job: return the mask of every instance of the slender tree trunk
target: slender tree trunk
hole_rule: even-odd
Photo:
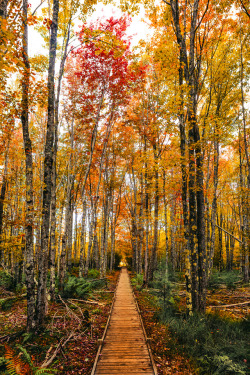
[[[57,176],[56,169],[56,163],[57,145],[58,141],[57,128],[56,126],[55,133],[55,142],[53,154],[53,165],[52,178],[51,201],[51,217],[50,240],[50,294],[51,300],[55,300],[55,268],[56,246],[56,180]]]
[[[0,22],[2,17],[2,19],[6,19],[7,15],[7,8],[9,0],[0,0]],[[1,32],[0,34],[1,36]]]
[[[95,218],[94,229],[93,249],[93,256],[95,268],[98,270],[100,269],[100,260],[99,247],[97,231],[97,218]]]
[[[77,208],[76,205],[74,210],[75,214],[74,233],[73,235],[74,239],[73,250],[74,250],[73,261],[74,266],[78,265],[77,264],[78,248],[78,221]]]
[[[71,183],[68,190],[68,196],[66,209],[65,222],[66,245],[66,247],[67,268],[70,270],[72,266],[72,246],[73,226],[73,209],[72,194]]]
[[[25,234],[26,241],[25,258],[25,268],[27,292],[27,330],[29,331],[33,330],[35,323],[34,319],[35,309],[34,266],[34,246],[33,239],[34,235],[33,231],[34,223],[33,216],[34,212],[33,195],[33,160],[32,145],[29,133],[29,85],[30,69],[28,55],[28,36],[27,13],[28,4],[27,0],[23,0],[23,54],[24,70],[22,84],[22,107],[21,118],[23,134],[23,139],[25,152],[26,172],[26,211]]]
[[[186,154],[187,143],[186,136],[186,131],[184,111],[184,95],[183,91],[184,77],[184,68],[182,63],[182,59],[180,59],[179,76],[180,100],[181,100],[179,113],[178,114],[179,121],[180,139],[181,163],[182,189],[181,190],[182,200],[182,204],[184,227],[185,249],[185,269],[186,291],[186,307],[188,316],[192,310],[192,295],[191,291],[192,287],[191,278],[191,251],[189,231],[188,190],[188,183],[187,168],[188,162]]]
[[[114,208],[112,209],[111,226],[111,259],[110,268],[111,272],[114,266],[115,258],[115,252],[116,234],[116,230],[117,222],[119,217],[121,205],[122,192],[122,188],[123,182],[125,176],[125,172],[124,174],[119,188],[119,193],[117,199],[117,201],[115,205],[115,210]],[[113,191],[113,203],[114,201],[114,189]],[[113,170],[115,171],[115,164]]]
[[[218,257],[218,261],[219,271],[222,271],[224,267],[223,260],[223,240],[222,231],[219,227],[218,229],[218,253],[219,251]],[[217,216],[218,226],[221,227],[223,227],[223,216],[221,211],[219,216],[218,214]]]
[[[95,215],[92,198],[91,196],[91,208],[89,224],[89,240],[86,257],[85,269],[84,273],[85,277],[87,277],[90,263],[90,260],[91,250],[93,242],[93,234]]]
[[[63,212],[64,208],[63,204],[62,204],[59,217],[59,224],[57,244],[57,269],[58,277],[59,279],[60,267],[60,260],[61,252],[62,234],[62,230]]]
[[[171,225],[171,247],[170,256],[172,269],[175,271],[176,270],[177,262],[177,258],[176,260],[177,255],[176,244],[176,237],[177,225],[175,212],[176,204],[175,199],[175,195],[171,193],[170,215]]]
[[[198,294],[198,250],[197,227],[197,214],[196,201],[195,188],[196,190],[195,181],[195,158],[194,143],[193,126],[189,123],[190,128],[189,131],[189,227],[191,258],[190,256],[191,264],[191,273],[192,295],[192,310],[198,310],[199,303]]]
[[[144,202],[143,195],[143,175],[141,172],[141,190],[140,194],[141,200],[140,204],[139,217],[139,235],[138,254],[138,273],[141,274],[142,272],[142,259],[143,241],[144,234],[143,225],[143,218],[144,220],[143,213],[143,206]]]
[[[156,145],[154,145],[154,151],[155,171],[154,175],[155,179],[155,186],[154,213],[154,228],[153,243],[148,273],[148,281],[152,281],[153,279],[153,275],[156,268],[157,258],[158,238],[158,234],[159,212],[159,179],[158,162],[158,158]]]
[[[3,222],[4,202],[6,193],[7,183],[8,161],[9,147],[9,142],[8,142],[5,155],[4,170],[3,174],[2,181],[0,196],[0,266],[3,266],[4,262],[4,252],[2,244],[3,230]]]
[[[59,0],[53,0],[53,15],[50,30],[49,70],[48,71],[48,112],[47,129],[45,145],[44,160],[44,177],[43,200],[42,216],[41,235],[41,250],[39,255],[38,274],[38,285],[36,309],[36,328],[40,328],[43,326],[46,310],[46,287],[48,263],[49,236],[50,220],[51,193],[52,179],[53,157],[54,133],[54,102],[55,98],[54,91],[55,63],[56,58],[57,36],[58,22],[59,4]]]
[[[168,267],[169,263],[168,254],[168,225],[167,210],[166,191],[166,177],[165,168],[163,171],[163,195],[164,213],[164,222],[165,240],[165,257],[166,255],[165,263],[165,267],[166,269],[165,274],[167,278],[168,276]]]
[[[181,92],[181,101],[185,99],[182,93],[184,81],[188,88],[187,103],[187,119],[189,127],[188,131],[189,141],[189,184],[188,188],[189,198],[188,206],[189,210],[189,225],[188,232],[185,230],[188,241],[188,246],[190,250],[191,278],[192,304],[192,309],[205,312],[206,300],[206,294],[205,233],[204,200],[203,173],[203,162],[199,129],[196,116],[197,112],[197,104],[200,82],[200,63],[199,58],[201,58],[196,47],[196,34],[200,26],[198,18],[198,13],[200,2],[199,0],[194,0],[189,4],[191,13],[190,18],[190,30],[187,42],[186,19],[187,11],[186,13],[187,4],[180,5],[179,0],[171,0],[167,3],[170,5],[173,19],[173,27],[180,50],[179,59],[180,64],[179,73],[179,81]],[[183,201],[184,227],[187,219],[185,206],[187,202],[185,195],[185,184],[187,180],[185,177],[185,166],[184,162],[185,158],[185,133],[183,104],[179,116],[181,139],[182,175],[182,195]],[[190,295],[189,290],[189,281],[187,281],[187,295]],[[189,267],[189,261],[187,260],[187,270]],[[207,11],[209,2],[207,1],[206,11]],[[179,14],[183,11],[184,14]]]
[[[247,284],[249,281],[249,263],[250,241],[250,161],[248,148],[246,124],[246,115],[245,104],[244,85],[243,83],[244,79],[244,69],[243,52],[243,48],[242,35],[240,32],[241,55],[240,53],[241,67],[241,100],[242,110],[243,128],[243,132],[244,148],[246,160],[247,168],[247,180],[246,187],[242,193],[245,196],[244,201],[244,208],[242,205],[243,215],[243,226],[242,230],[243,248],[243,258],[244,256],[243,262],[244,266],[243,273],[244,280]],[[243,180],[242,183],[243,186]]]
[[[247,215],[246,191],[243,174],[242,152],[241,139],[240,134],[240,130],[239,132],[239,148],[240,170],[240,174],[239,178],[240,180],[240,194],[241,192],[240,201],[241,199],[240,216],[241,227],[242,249],[242,268],[243,278],[246,283],[249,282],[249,254],[247,240],[247,228],[248,224]]]
[[[110,265],[110,271],[112,271],[114,267],[115,255],[115,228],[112,220],[111,225],[111,248]]]
[[[234,256],[235,240],[231,235],[230,237],[230,269],[233,269]],[[231,233],[234,234],[234,228],[232,225],[231,229]]]
[[[134,215],[132,215],[131,232],[131,236],[132,254],[132,268],[135,272],[136,271],[136,267],[137,253],[137,240],[136,242],[137,235],[137,228],[135,219]]]
[[[214,165],[213,182],[214,186],[213,197],[211,213],[211,251],[209,255],[208,271],[209,275],[211,271],[213,266],[213,262],[215,247],[215,227],[216,223],[217,207],[217,195],[218,179],[219,157],[219,145],[218,138],[217,127],[215,127],[214,132]]]
[[[85,232],[86,214],[86,201],[87,200],[83,199],[82,219],[81,231],[80,244],[80,252],[79,271],[79,277],[83,277],[84,275],[84,265],[85,247]]]
[[[50,240],[50,293],[51,299],[54,300],[55,298],[55,268],[56,246],[56,185],[57,173],[56,168],[57,160],[58,138],[59,113],[59,103],[61,87],[61,83],[63,75],[65,62],[66,61],[67,51],[69,41],[70,33],[71,17],[68,26],[68,30],[64,50],[62,58],[60,64],[59,76],[58,80],[57,93],[55,103],[55,119],[54,130],[55,136],[53,154],[53,167],[52,176],[51,199],[51,217]]]
[[[146,244],[145,244],[144,265],[144,283],[146,284],[148,280],[148,274],[149,254],[149,196],[148,175],[148,165],[146,160],[145,165],[145,172],[144,176],[145,186],[145,218],[146,222],[145,235]],[[147,140],[145,136],[144,142],[144,146],[145,160],[147,157]]]
[[[109,198],[108,191],[105,192],[107,193],[104,192],[103,200],[103,204],[102,223],[102,231],[101,242],[100,261],[100,276],[101,278],[105,275],[106,271],[106,266],[105,261],[107,249],[106,246],[107,246],[108,218],[109,202]]]
[[[227,270],[231,270],[230,257],[230,237],[226,232],[225,235],[225,241],[226,257],[226,268]],[[230,231],[229,222],[229,218],[227,214],[227,223],[226,228],[229,232]]]
[[[59,271],[59,291],[62,292],[64,288],[64,284],[66,273],[66,234],[64,233],[62,237],[62,248],[60,256]]]

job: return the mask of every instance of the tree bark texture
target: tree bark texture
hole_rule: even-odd
[[[182,191],[184,222],[184,226],[187,226],[187,211],[186,207],[187,197],[186,190],[188,193],[189,204],[188,209],[189,218],[187,238],[190,249],[192,309],[204,312],[206,304],[206,274],[205,257],[206,253],[205,242],[204,192],[203,181],[203,159],[199,129],[196,116],[200,74],[200,56],[196,56],[196,32],[200,25],[198,22],[199,0],[193,0],[190,9],[190,30],[188,35],[189,39],[187,44],[186,17],[187,5],[181,6],[178,0],[170,0],[168,3],[171,7],[173,22],[173,27],[180,50],[179,59],[180,64],[179,73],[179,80],[181,96],[181,101],[183,100],[182,87],[185,79],[188,91],[187,100],[187,112],[188,134],[189,148],[188,152],[189,162],[188,166],[189,178],[189,184],[187,188],[186,184],[187,180],[185,175],[186,169],[183,161],[185,160],[185,136],[184,115],[183,110],[180,111],[179,116],[181,143],[182,171]],[[207,6],[205,12],[207,11],[209,2],[207,2]],[[181,22],[184,22],[182,26]]]
[[[54,112],[55,108],[54,104],[55,98],[54,88],[55,78],[55,65],[57,41],[58,20],[59,6],[59,0],[53,0],[53,15],[50,30],[49,62],[48,77],[48,109],[47,128],[44,155],[44,176],[43,180],[44,184],[43,193],[42,221],[41,230],[41,250],[39,255],[38,274],[38,285],[36,309],[36,324],[37,328],[43,325],[45,316],[46,300],[46,287],[48,263],[49,236],[50,220],[51,194],[52,180],[53,158],[54,134],[54,129],[55,121]]]
[[[28,4],[27,0],[23,0],[23,60],[24,64],[22,82],[22,89],[21,118],[22,126],[26,168],[26,205],[25,232],[26,246],[25,253],[26,257],[25,262],[26,284],[27,288],[27,330],[29,331],[33,330],[35,323],[34,319],[35,307],[34,269],[34,244],[33,239],[34,235],[33,231],[34,223],[33,217],[34,213],[33,194],[33,162],[32,145],[29,132],[29,83],[30,69],[28,55],[28,36],[27,13]]]

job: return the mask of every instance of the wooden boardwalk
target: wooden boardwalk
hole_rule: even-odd
[[[138,307],[134,298],[127,270],[128,269],[122,268],[116,291],[112,308],[111,314],[104,333],[104,340],[99,349],[95,364],[92,371],[91,375],[136,375],[156,375],[157,373],[152,357],[150,349],[147,343],[145,331],[138,311]]]

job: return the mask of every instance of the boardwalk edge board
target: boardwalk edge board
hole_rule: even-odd
[[[121,273],[120,271],[119,278],[118,276],[116,287],[114,293],[110,310],[108,318],[104,331],[102,338],[98,340],[99,344],[98,350],[97,353],[93,367],[91,373],[91,375],[95,375],[95,373],[97,365],[101,351],[106,335],[109,325],[111,316],[113,309],[114,304],[116,296],[116,293],[120,277]]]
[[[158,375],[157,367],[156,366],[152,353],[150,345],[151,338],[147,337],[147,336],[144,325],[141,314],[138,303],[136,298],[132,286],[132,292],[136,306],[138,312],[141,325],[146,342],[147,348],[149,353],[150,359],[154,373],[154,375]]]

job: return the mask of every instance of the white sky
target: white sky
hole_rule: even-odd
[[[139,15],[133,17],[131,25],[128,30],[128,35],[133,37],[132,40],[132,44],[133,46],[137,45],[140,39],[146,39],[150,33],[148,25],[142,20],[145,14],[142,8]],[[37,31],[35,31],[34,27],[30,26],[29,29],[29,54],[31,57],[37,54],[46,53],[45,49],[42,48],[43,43],[43,39]],[[122,14],[119,9],[111,5],[105,5],[101,3],[96,5],[96,10],[93,14],[90,19],[95,19],[103,17],[104,18],[108,18],[113,15],[118,17]],[[41,0],[32,0],[32,4],[31,11],[34,11],[39,4],[40,4]],[[39,15],[39,10],[36,14]],[[76,31],[78,28],[76,25]],[[75,21],[77,25],[78,23]]]

